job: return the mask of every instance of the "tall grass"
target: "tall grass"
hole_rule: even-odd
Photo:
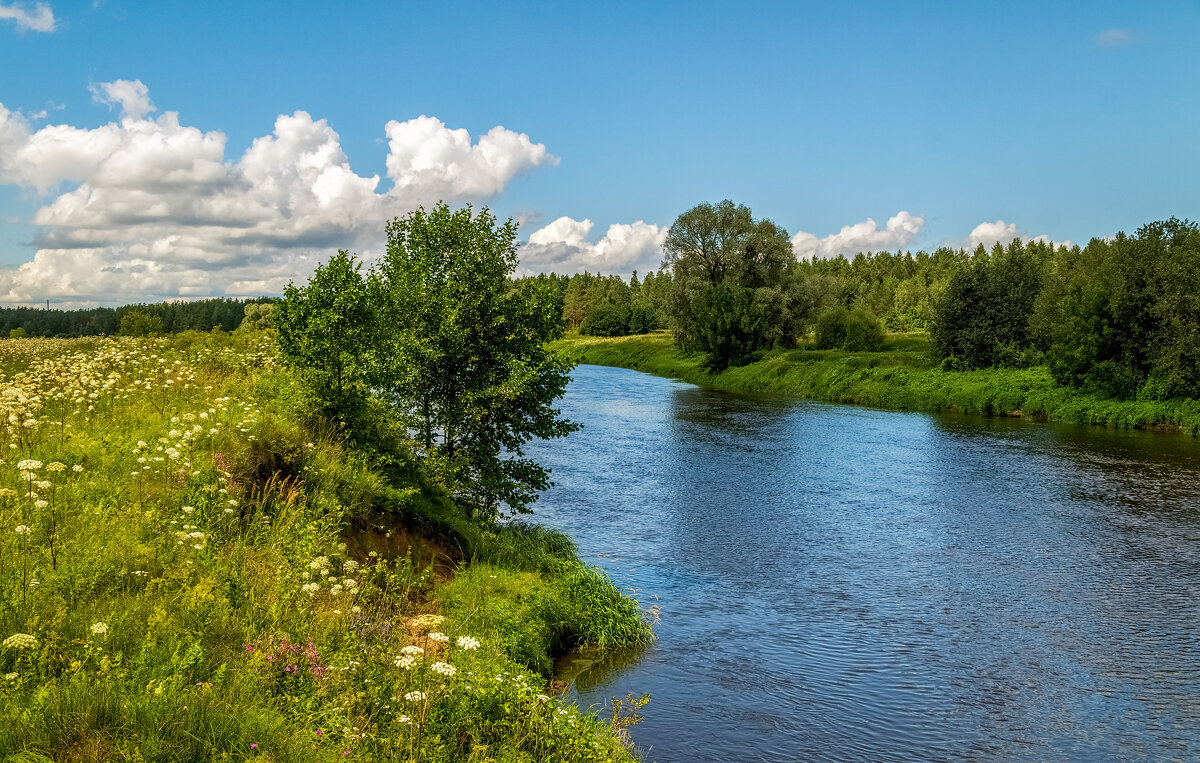
[[[268,338],[252,333],[192,334],[163,339],[0,340],[0,420],[7,423],[0,458],[0,760],[48,761],[367,760],[398,761],[628,761],[632,756],[610,726],[544,695],[547,656],[572,645],[635,642],[648,636],[636,604],[576,559],[568,539],[536,529],[488,534],[472,526],[405,455],[402,438],[379,437],[369,452],[308,417],[295,379],[275,366]],[[492,596],[491,609],[467,611],[452,605],[492,574],[512,584]]]
[[[1200,400],[1182,399],[1155,401],[1110,399],[1093,393],[1056,385],[1045,367],[952,372],[935,369],[924,334],[892,335],[879,352],[820,351],[807,348],[769,353],[755,363],[717,373],[707,370],[699,357],[682,354],[673,346],[670,333],[662,332],[652,335],[611,339],[569,336],[554,345],[578,363],[623,367],[686,381],[702,386],[729,391],[775,393],[837,403],[846,403],[899,410],[933,412],[947,411],[994,416],[1020,415],[1042,420],[1132,428],[1172,427],[1200,435]]]

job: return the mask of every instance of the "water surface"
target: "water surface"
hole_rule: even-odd
[[[535,519],[569,532],[584,554],[661,611],[657,643],[637,654],[616,654],[579,675],[573,695],[584,706],[632,691],[654,697],[633,737],[655,761],[1164,760],[1200,760],[1200,443],[1182,435],[1115,432],[1002,420],[900,413],[716,392],[623,369],[580,366],[561,406],[584,430],[530,450],[553,469],[556,484],[536,506]]]

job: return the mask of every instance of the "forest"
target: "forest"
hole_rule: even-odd
[[[518,283],[548,285],[561,304],[565,326],[587,336],[620,336],[670,328],[678,349],[702,354],[713,371],[750,363],[772,350],[808,344],[817,349],[878,350],[886,332],[928,332],[933,356],[944,371],[1047,366],[1056,383],[1123,399],[1200,398],[1200,230],[1194,222],[1173,218],[1144,225],[1134,233],[1092,239],[1083,247],[1017,240],[971,251],[941,247],[933,252],[860,253],[851,258],[796,259],[783,231],[769,221],[754,220],[746,207],[726,202],[695,207],[679,217],[666,240],[664,269],[627,282],[615,276],[543,274]]]

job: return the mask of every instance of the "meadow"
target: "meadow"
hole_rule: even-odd
[[[702,354],[686,354],[675,348],[670,332],[661,331],[653,334],[612,338],[590,337],[571,334],[551,345],[578,363],[623,367],[726,391],[781,394],[823,401],[909,411],[933,412],[948,411],[989,416],[1024,416],[1042,420],[1126,428],[1174,428],[1200,435],[1200,399],[1122,400],[1083,390],[1056,385],[1045,366],[949,371],[939,369],[933,359],[926,333],[890,334],[880,351],[858,352],[813,349],[810,345],[764,353],[754,362],[715,373],[707,368]]]
[[[406,453],[403,432],[380,433],[369,451],[307,413],[298,381],[277,363],[269,333],[240,330],[153,338],[13,339],[0,341],[0,410],[7,436],[0,464],[0,761],[631,761],[625,733],[645,698],[626,697],[600,716],[557,699],[549,690],[554,657],[568,650],[645,643],[652,637],[646,613],[599,570],[580,561],[568,537],[521,522],[484,529],[468,521]]]

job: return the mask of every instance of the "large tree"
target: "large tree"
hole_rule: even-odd
[[[673,223],[664,242],[664,266],[673,272],[668,308],[677,343],[682,349],[703,351],[712,369],[747,363],[761,350],[793,344],[800,327],[796,283],[789,272],[796,259],[786,231],[769,220],[755,220],[748,207],[725,200],[715,205],[704,202],[684,212]]]
[[[516,290],[508,279],[518,264],[515,222],[498,223],[486,208],[476,213],[469,207],[455,211],[441,203],[429,211],[420,209],[387,225],[387,250],[371,277],[372,298],[388,331],[379,348],[376,387],[406,418],[416,438],[419,454],[451,495],[481,521],[490,521],[505,509],[522,513],[549,484],[549,471],[523,455],[523,448],[531,439],[563,436],[577,428],[552,407],[567,385],[572,364],[544,344],[562,333],[562,314],[551,284],[533,281]]]
[[[317,268],[309,282],[301,286],[290,284],[271,315],[281,356],[303,379],[319,413],[344,426],[353,426],[363,411],[370,392],[369,375],[371,371],[372,344],[376,339],[375,314],[367,300],[366,281],[360,271],[361,265],[354,256],[343,250]]]

